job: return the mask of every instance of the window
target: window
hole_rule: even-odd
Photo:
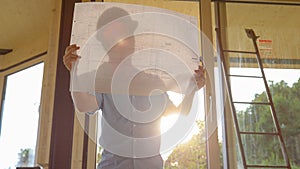
[[[5,79],[5,85],[2,103],[2,109],[0,123],[1,124],[0,129],[1,133],[0,138],[0,169],[6,169],[15,168],[16,166],[25,167],[34,165],[35,153],[37,138],[39,115],[39,110],[41,94],[44,62],[6,76]]]
[[[260,36],[257,42],[263,64],[266,77],[282,133],[289,158],[292,168],[297,168],[300,166],[299,157],[299,112],[299,93],[300,74],[299,65],[299,37],[299,30],[300,25],[297,19],[299,15],[299,6],[295,5],[282,5],[239,3],[225,3],[223,10],[226,12],[220,15],[220,23],[227,23],[220,27],[223,32],[224,48],[231,50],[250,51],[254,51],[252,42],[246,35],[245,28],[254,30],[256,35]],[[245,137],[242,138],[244,153],[247,164],[254,165],[273,165],[277,166],[284,165],[283,155],[276,149],[279,149],[278,139],[273,137],[257,137],[255,136],[250,139]],[[274,127],[273,120],[269,109],[263,106],[257,106],[241,104],[236,104],[235,107],[237,111],[238,121],[238,125],[241,131],[252,132],[274,132]],[[244,78],[231,76],[230,81],[234,101],[239,102],[255,102],[267,100],[262,80],[250,78]],[[226,53],[225,57],[230,62],[229,71],[231,75],[261,76],[261,73],[257,66],[257,62],[254,55],[237,53]],[[231,128],[233,128],[229,115],[227,121],[229,125],[227,129],[229,146],[227,148],[229,158],[230,168],[242,168],[242,159],[237,140],[233,139],[236,135]]]

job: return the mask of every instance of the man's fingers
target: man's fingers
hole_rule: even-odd
[[[64,56],[63,57],[63,62],[66,68],[70,71],[72,67],[72,63],[76,61],[80,58],[76,53],[76,52],[80,47],[75,44],[73,44],[71,45],[66,47]]]
[[[78,55],[71,54],[67,55],[66,57],[64,57],[63,61],[68,70],[71,70],[72,66],[72,63],[78,60],[79,58],[79,56]]]
[[[74,52],[75,51],[79,49],[80,47],[75,44],[71,44],[73,45],[68,46],[65,51],[65,54]]]
[[[205,72],[205,70],[195,70],[195,77],[199,77],[204,76]]]
[[[194,75],[196,82],[197,85],[199,89],[203,87],[205,84],[205,71],[204,67],[199,65],[197,70],[194,70],[195,74]]]
[[[69,55],[68,56],[64,58],[64,63],[69,64],[67,63],[71,63],[78,60],[79,59],[78,55],[71,54]]]
[[[69,55],[67,56],[69,57],[65,57],[64,62],[69,63],[67,62],[72,62],[76,61],[79,57],[78,55],[71,54]]]
[[[198,76],[200,77],[195,77],[196,83],[199,89],[203,87],[205,84],[205,77],[203,76]]]
[[[75,52],[80,48],[76,46],[75,46],[73,47],[72,47],[68,49],[66,49],[65,54],[66,55],[74,54],[74,52]]]

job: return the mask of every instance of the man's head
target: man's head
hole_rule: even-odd
[[[97,34],[97,38],[101,43],[106,50],[107,51],[111,50],[110,49],[119,45],[118,50],[122,49],[123,48],[130,48],[134,47],[134,39],[130,36],[132,36],[137,26],[137,22],[132,20],[129,13],[123,9],[118,7],[112,7],[105,10],[98,19],[97,28],[98,33]],[[127,53],[129,52],[124,52]]]

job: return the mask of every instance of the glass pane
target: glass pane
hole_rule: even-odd
[[[250,169],[286,169],[286,166],[277,166],[275,167],[262,167],[256,168],[258,167],[252,168]]]
[[[245,132],[265,132],[272,133],[277,132],[273,119],[271,112],[270,106],[268,105],[248,105],[246,111],[242,111],[238,112],[237,117],[238,115],[238,120],[240,131]]]
[[[230,70],[230,75],[238,75],[249,76],[253,76],[262,77],[262,74],[260,69],[258,68],[253,68],[237,67],[231,67]]]
[[[280,144],[278,136],[262,135],[252,135],[248,134],[246,135],[242,135],[242,140],[244,148],[247,165],[256,165],[281,166],[285,165],[285,161],[282,154],[280,146]],[[272,149],[272,151],[268,150]]]
[[[44,63],[39,64],[18,72],[7,76],[6,79],[6,85],[3,103],[1,135],[0,138],[0,168],[3,169],[15,168],[17,166],[34,166],[35,150],[37,138],[39,115],[39,111],[43,73],[43,69]]]
[[[265,93],[259,100],[260,101],[256,100],[256,102],[268,102],[267,97],[265,88],[264,83],[262,78],[255,78],[243,77],[231,76],[230,79],[232,94],[232,98],[234,102],[252,102],[255,97],[256,99],[257,95],[255,94],[259,94],[263,92]]]
[[[226,11],[226,18],[220,18],[222,23],[227,23],[221,29],[226,37],[226,43],[222,45],[231,50],[254,51],[252,40],[248,38],[245,32],[245,28],[253,29],[258,37],[257,43],[261,56],[267,81],[269,86],[277,117],[288,153],[288,155],[292,168],[300,168],[300,139],[299,135],[300,131],[300,108],[299,104],[300,100],[300,60],[299,43],[300,45],[299,33],[300,23],[298,18],[300,14],[300,7],[291,5],[281,5],[241,3],[226,3],[224,11]],[[270,108],[267,106],[255,106],[248,104],[235,104],[238,114],[239,128],[244,131],[257,132],[275,132],[274,123],[270,114]],[[285,164],[279,147],[276,147],[279,143],[277,138],[270,141],[266,141],[274,136],[269,136],[266,138],[245,138],[247,151],[247,162],[251,164],[260,164],[281,165]],[[232,86],[232,92],[234,96],[234,101],[261,101],[266,99],[266,93],[262,83],[254,80],[244,82],[242,78],[235,77],[230,79]],[[230,74],[233,75],[261,76],[260,72],[258,68],[256,59],[252,56],[248,54],[226,53],[230,63]],[[228,154],[233,157],[230,163],[235,168],[243,168],[240,163],[241,158]],[[240,154],[238,146],[230,146],[228,152],[236,152]],[[255,149],[255,145],[263,145],[264,152],[259,153],[260,149]],[[236,139],[232,144],[237,145]],[[260,87],[256,88],[258,82]],[[269,157],[261,157],[264,155]]]

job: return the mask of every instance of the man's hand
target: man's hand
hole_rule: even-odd
[[[80,59],[80,56],[77,55],[76,52],[80,47],[75,44],[73,44],[69,46],[65,49],[65,55],[63,57],[63,62],[66,68],[70,71],[72,68],[72,66],[73,62],[78,61],[76,60]]]
[[[195,76],[194,74],[196,82],[199,90],[201,88],[205,85],[205,68],[204,70],[203,66],[199,66],[197,70],[193,70],[195,71]]]

